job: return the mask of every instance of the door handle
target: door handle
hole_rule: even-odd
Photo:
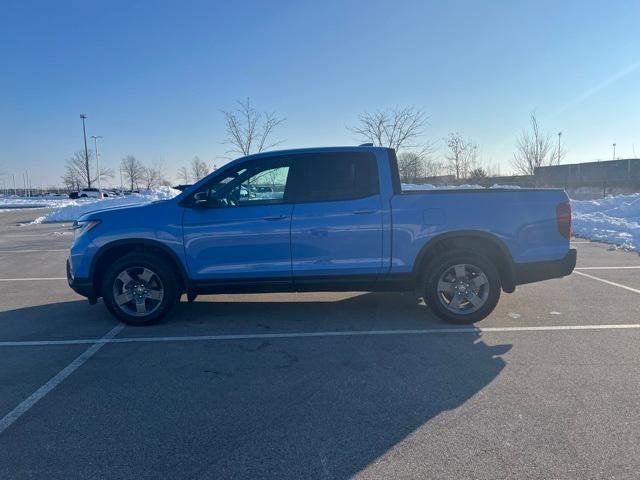
[[[264,217],[263,219],[267,221],[275,221],[284,219],[289,217],[286,215],[278,215],[274,216]]]
[[[361,210],[355,211],[352,213],[359,215],[367,215],[375,213],[377,211],[372,209],[373,210]]]

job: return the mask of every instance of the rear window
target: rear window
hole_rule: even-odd
[[[296,173],[293,188],[295,192],[296,202],[321,202],[347,200],[368,197],[379,193],[379,183],[376,157],[370,153],[349,152],[345,153],[319,154],[306,156],[295,160],[295,169]]]

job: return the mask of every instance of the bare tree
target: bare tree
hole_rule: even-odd
[[[443,170],[443,166],[441,162],[427,157],[424,161],[424,177],[435,177],[441,175]]]
[[[398,155],[398,168],[401,181],[408,183],[415,183],[417,178],[424,172],[424,160],[417,152],[404,152]]]
[[[164,184],[166,180],[165,180],[163,172],[163,166],[161,162],[155,162],[150,166],[143,166],[142,172],[141,176],[147,189],[157,187]]]
[[[177,174],[178,179],[184,184],[188,184],[190,179],[189,171],[187,167],[183,166],[178,169]]]
[[[62,180],[66,188],[71,191],[79,191],[81,187],[81,180],[78,174],[75,170],[71,168],[67,165],[65,168],[65,172],[62,178]]]
[[[558,143],[558,144],[553,155],[553,161],[556,165],[560,165],[561,161],[566,157],[567,152],[565,148],[561,146],[560,139],[560,137]],[[561,132],[558,133],[559,137],[561,136]],[[635,156],[635,151],[634,154]]]
[[[477,167],[470,171],[469,178],[472,180],[478,180],[486,178],[488,175],[486,170],[482,167]]]
[[[121,169],[126,178],[130,185],[130,190],[133,191],[134,189],[139,187],[139,184],[143,177],[144,169],[143,164],[132,155],[128,155],[121,160]]]
[[[196,182],[205,177],[209,172],[209,168],[205,162],[201,160],[197,155],[192,159],[190,167],[191,173],[191,178]]]
[[[423,136],[428,117],[423,110],[412,106],[387,109],[374,112],[366,112],[358,116],[358,125],[348,128],[364,142],[370,142],[377,146],[392,148],[399,152],[403,149],[418,147],[419,139]]]
[[[470,142],[464,140],[460,134],[456,133],[450,133],[446,139],[447,152],[445,155],[448,170],[458,179],[465,178],[468,173],[471,159],[473,158],[471,154]]]
[[[245,102],[238,100],[236,109],[227,111],[222,110],[226,123],[226,130],[224,143],[231,145],[229,153],[238,154],[245,156],[250,154],[264,151],[274,147],[282,143],[284,141],[271,141],[271,136],[276,128],[285,121],[285,118],[279,117],[275,111],[269,112],[258,112],[251,104],[248,97]]]
[[[96,182],[98,175],[92,161],[93,154],[90,150],[88,153],[89,163],[88,170],[84,151],[76,151],[74,155],[66,160],[65,167],[65,172],[62,178],[66,186],[78,190],[84,186],[88,186]],[[106,177],[111,178],[115,175],[112,169],[100,167],[100,178]]]
[[[416,151],[403,152],[398,155],[398,168],[401,181],[409,183],[415,183],[420,177],[434,177],[441,174],[443,167],[441,163],[431,157],[431,150]]]
[[[524,175],[533,175],[537,167],[552,165],[554,160],[554,154],[551,139],[549,134],[541,132],[535,112],[530,113],[530,131],[523,130],[517,140],[517,148],[512,161],[512,166],[516,173]]]

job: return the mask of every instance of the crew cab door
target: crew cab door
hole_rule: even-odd
[[[183,220],[184,245],[190,276],[194,281],[209,282],[235,280],[240,281],[262,279],[280,280],[283,285],[291,282],[290,224],[293,207],[288,190],[290,163],[287,159],[275,157],[244,162],[222,172],[187,200]]]
[[[340,152],[309,155],[295,160],[294,205],[291,230],[293,284],[298,284],[306,278],[357,275],[378,275],[382,270],[383,240],[383,220],[377,160],[374,154],[367,152]]]

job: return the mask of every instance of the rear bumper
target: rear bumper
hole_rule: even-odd
[[[576,265],[577,253],[576,249],[570,249],[566,256],[560,260],[551,261],[514,264],[514,270],[515,284],[517,285],[535,282],[554,278],[558,278],[566,276],[572,273]]]
[[[71,288],[77,293],[90,299],[95,299],[96,297],[92,280],[88,278],[84,278],[74,277],[72,272],[71,265],[69,259],[67,259],[66,266],[66,270],[68,283]]]

